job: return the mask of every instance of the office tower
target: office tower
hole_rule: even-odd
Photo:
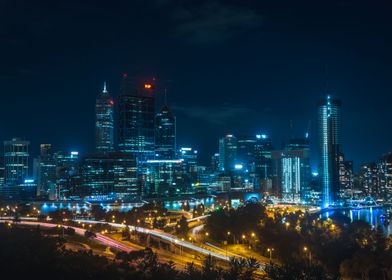
[[[353,162],[351,161],[346,161],[343,153],[339,153],[339,175],[340,193],[341,197],[350,198],[354,197],[353,196],[353,186],[354,182],[353,171]]]
[[[4,162],[4,158],[2,155],[0,158],[0,187],[4,185],[5,183],[5,171]]]
[[[198,168],[198,151],[190,147],[183,147],[179,149],[178,159],[182,160],[183,180],[183,184],[186,186],[182,188],[188,188],[186,189],[190,190],[191,186],[198,181],[198,175],[197,170],[198,172],[197,166]]]
[[[374,197],[375,198],[380,198],[382,195],[379,173],[379,169],[376,163],[374,162],[369,162],[371,163],[366,163],[361,165],[360,167],[359,174],[359,186],[362,191],[365,195]]]
[[[114,102],[112,96],[108,92],[106,87],[106,83],[104,83],[104,87],[102,92],[96,100],[96,119],[95,123],[96,135],[96,150],[99,152],[106,152],[114,150],[114,125],[113,114]]]
[[[253,172],[255,169],[255,146],[257,139],[256,137],[239,137],[237,141],[237,158],[236,163],[241,164],[243,165],[244,169],[248,170],[249,172]]]
[[[178,159],[174,160],[148,160],[148,169],[147,176],[148,190],[146,190],[146,195],[171,196],[187,193],[190,189],[190,182],[183,182],[185,178],[184,177],[187,173],[184,174],[183,165],[183,159]]]
[[[323,207],[327,207],[338,200],[339,190],[339,160],[341,129],[340,127],[341,123],[341,103],[339,100],[333,99],[328,95],[325,99],[319,102],[318,107],[319,129],[319,136],[320,170],[319,170],[323,195]]]
[[[38,196],[47,194],[51,184],[56,183],[56,163],[53,152],[52,153],[52,148],[51,144],[40,144],[40,155],[34,163],[35,163],[34,169],[36,173],[34,177],[36,178],[37,182],[37,194]]]
[[[176,119],[171,110],[167,105],[164,105],[159,113],[155,116],[155,147],[156,147],[155,151],[157,159],[174,159],[176,152]]]
[[[155,113],[155,101],[154,97],[155,89],[155,80],[143,79],[132,79],[126,74],[124,74],[121,89],[121,94],[119,100],[119,140],[118,147],[119,151],[134,154],[137,158],[138,162],[144,162],[149,159],[153,159],[155,154],[155,139],[154,135],[155,129],[154,125]]]
[[[29,163],[29,141],[25,141],[18,138],[14,138],[8,141],[4,141],[4,152],[5,174],[5,181],[6,185],[11,186],[15,186],[19,183],[23,182],[24,179],[28,177]]]
[[[380,181],[380,192],[381,198],[386,199],[386,200],[392,197],[392,153],[387,153],[381,157],[381,159],[379,163],[379,169],[380,175],[379,173]]]
[[[215,153],[212,157],[211,155],[211,161],[209,171],[212,173],[218,172],[219,170],[219,153]]]
[[[255,151],[254,149],[255,165],[255,174],[259,181],[258,185],[255,187],[259,188],[260,187],[262,191],[267,192],[271,191],[272,185],[272,163],[271,154],[273,147],[271,139],[265,134],[257,135],[256,134]]]
[[[227,173],[233,170],[236,163],[237,157],[237,138],[234,136],[229,134],[219,140],[219,168],[221,172],[223,172]]]
[[[71,151],[70,153],[60,152],[62,151],[55,153],[56,171],[56,188],[57,188],[56,192],[60,197],[66,197],[73,196],[78,188],[80,187],[79,164],[79,151]]]
[[[117,198],[132,197],[136,197],[140,196],[140,191],[137,180],[137,166],[135,157],[128,153],[109,152],[105,153],[98,153],[84,156],[81,161],[81,168],[80,172],[81,178],[81,188],[77,190],[77,194],[82,197],[87,196],[97,199],[105,197],[115,194]]]
[[[283,150],[272,151],[272,157],[274,164],[276,177],[274,177],[274,191],[286,201],[293,202],[304,202],[310,193],[311,170],[310,163],[310,146],[307,139],[291,139],[284,145]]]

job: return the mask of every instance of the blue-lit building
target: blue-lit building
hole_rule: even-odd
[[[272,151],[272,156],[274,171],[273,189],[275,194],[284,200],[282,201],[299,203],[300,202],[305,202],[311,191],[311,178],[310,155],[310,147],[308,139],[291,139],[284,145],[282,150],[278,150]]]
[[[339,159],[341,136],[341,100],[333,99],[328,95],[326,98],[319,102],[318,107],[319,131],[319,149],[320,169],[319,171],[323,196],[322,203],[324,208],[338,201],[339,197]]]
[[[101,197],[108,196],[114,193],[119,197],[139,197],[141,193],[138,183],[137,174],[137,165],[135,157],[128,153],[109,152],[105,153],[100,153],[84,156],[81,161],[80,175],[81,177],[81,186],[77,193],[81,196]]]
[[[227,173],[234,170],[234,167],[236,163],[237,157],[237,138],[233,135],[229,134],[224,137],[220,139],[219,140],[219,171]]]
[[[170,108],[166,105],[164,105],[159,113],[156,115],[155,120],[155,155],[157,159],[167,160],[175,159],[176,155],[176,119]]]
[[[148,187],[145,191],[145,195],[152,196],[172,196],[187,193],[189,183],[184,182],[183,159],[167,160],[161,160],[157,159],[155,160],[147,160],[148,167],[147,172],[147,185]]]
[[[270,192],[272,189],[272,163],[271,154],[273,147],[271,139],[265,134],[257,134],[256,137],[255,148],[254,152],[255,162],[255,175],[258,181],[257,185],[256,187],[261,189],[264,192]]]
[[[55,158],[53,153],[51,144],[40,144],[40,155],[34,162],[34,177],[37,182],[37,195],[39,196],[48,194],[50,186],[56,182],[56,167],[57,169]]]
[[[123,78],[121,88],[121,94],[119,98],[119,136],[118,149],[120,152],[131,153],[137,158],[138,162],[145,162],[150,159],[153,159],[155,155],[155,128],[154,124],[155,116],[155,79],[142,79],[130,78],[127,74],[123,74]]]
[[[198,182],[198,151],[190,147],[181,147],[178,154],[177,158],[182,160],[183,179],[185,184],[189,185],[188,187],[197,182]]]
[[[5,184],[9,186],[15,186],[24,181],[24,179],[28,177],[29,167],[29,148],[30,142],[23,140],[19,138],[14,138],[8,141],[4,141],[4,154],[5,180]]]
[[[68,153],[62,151],[55,153],[56,171],[56,192],[61,198],[75,195],[80,187],[81,180],[79,172],[80,168],[79,162],[80,160],[79,151],[72,151]],[[53,184],[51,184],[51,189],[53,189]]]
[[[108,152],[114,150],[114,123],[113,114],[114,102],[112,96],[108,93],[105,82],[103,90],[96,100],[95,112],[96,112],[95,128],[96,136],[95,134],[96,144],[96,150],[99,152]]]
[[[242,164],[244,168],[245,169],[249,171],[247,172],[254,172],[255,170],[255,146],[257,139],[256,137],[239,137],[237,141],[237,152],[236,163],[238,164]]]

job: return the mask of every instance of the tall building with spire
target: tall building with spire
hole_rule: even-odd
[[[320,170],[319,169],[323,196],[322,207],[327,207],[338,200],[339,188],[339,159],[341,136],[341,100],[333,99],[328,95],[325,99],[321,100],[318,105],[319,133],[319,148]]]
[[[153,158],[155,154],[155,128],[154,124],[155,116],[155,99],[154,95],[155,89],[155,79],[142,79],[130,78],[127,74],[123,74],[121,93],[119,100],[119,137],[118,148],[120,152],[131,153],[137,157],[138,162],[145,162],[149,159]]]
[[[113,114],[114,102],[112,96],[108,93],[105,81],[102,93],[98,97],[96,100],[96,120],[95,124],[96,130],[96,148],[97,152],[108,152],[114,150],[114,123]]]
[[[155,152],[157,158],[162,159],[174,159],[176,154],[176,119],[170,108],[168,107],[167,102],[165,96],[165,104],[155,118],[155,145],[156,149]]]

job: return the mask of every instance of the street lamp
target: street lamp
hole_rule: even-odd
[[[270,260],[271,262],[272,257],[272,253],[274,250],[274,248],[268,248],[267,251],[269,252]]]
[[[311,264],[312,258],[311,251],[307,248],[309,247],[304,246],[304,248],[303,249],[305,253],[308,252],[309,260],[309,264]]]
[[[288,222],[285,223],[286,227],[286,230],[288,230],[288,228],[290,225],[290,223]]]

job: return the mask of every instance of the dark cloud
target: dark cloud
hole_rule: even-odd
[[[241,118],[246,119],[245,117],[249,115],[254,113],[254,110],[248,107],[244,106],[223,106],[214,108],[200,107],[188,107],[174,106],[174,109],[178,112],[182,113],[189,116],[189,117],[196,118],[200,119],[213,125],[224,125],[231,121],[241,119]]]
[[[212,44],[228,40],[240,34],[256,28],[260,26],[262,22],[262,16],[258,14],[254,11],[246,7],[232,6],[215,1],[207,3],[195,5],[181,6],[177,6],[174,10],[173,15],[173,19],[177,25],[176,26],[174,31],[176,36],[185,38],[188,42],[198,44]]]

